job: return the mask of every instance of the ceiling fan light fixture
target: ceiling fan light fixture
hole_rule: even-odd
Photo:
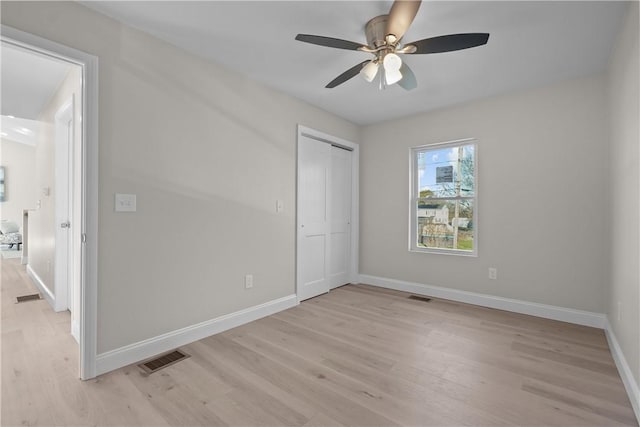
[[[398,70],[390,70],[392,71],[385,70],[385,75],[386,85],[390,85],[394,84],[398,82],[402,79],[402,75],[400,71]]]
[[[385,80],[387,85],[391,85],[398,82],[402,79],[402,73],[399,71],[402,66],[402,60],[397,54],[393,53],[389,53],[385,55],[383,60],[383,64],[385,72]]]
[[[370,83],[376,76],[378,72],[379,66],[378,62],[374,60],[372,60],[367,64],[363,67],[360,73],[365,80]]]
[[[409,67],[403,63],[398,54],[430,54],[456,51],[486,45],[490,33],[464,33],[443,35],[414,41],[406,44],[402,43],[403,38],[416,16],[423,0],[394,0],[389,13],[377,16],[369,20],[365,26],[366,45],[346,40],[329,37],[307,34],[298,34],[295,39],[302,42],[334,48],[364,52],[373,54],[373,59],[365,60],[345,71],[324,87],[333,88],[361,74],[366,81],[371,82],[378,78],[380,90],[397,83],[405,90],[411,90],[417,87],[416,77]]]
[[[395,70],[399,70],[402,65],[402,62],[401,57],[394,53],[389,53],[384,56],[383,63],[384,67],[386,71]]]

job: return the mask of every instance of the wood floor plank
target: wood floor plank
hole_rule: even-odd
[[[602,330],[434,298],[429,302],[409,299],[407,293],[364,285],[348,285],[300,304],[296,307],[183,347],[192,357],[148,376],[134,364],[86,382],[77,380],[78,347],[69,333],[70,313],[54,313],[44,300],[15,304],[15,297],[36,291],[19,260],[0,260],[2,386],[1,425],[212,426],[490,426],[513,425],[542,426],[638,426]]]
[[[402,425],[440,425],[443,419],[455,420],[459,416],[456,424],[464,425],[465,421],[472,419],[477,423],[488,425],[506,425],[505,421],[473,409],[473,416],[462,417],[464,410],[472,411],[472,408],[465,408],[463,402],[440,402],[433,404],[440,398],[437,394],[406,383],[398,387],[388,384],[379,388],[381,382],[371,383],[367,377],[355,375],[351,369],[336,369],[336,365],[328,361],[310,364],[306,355],[297,358],[300,346],[296,346],[296,352],[286,352],[277,346],[273,345],[260,334],[260,337],[251,335],[235,338],[237,342],[276,361],[286,361],[286,366],[307,377],[320,380],[321,384],[356,405],[361,405],[369,410],[389,418]],[[371,368],[367,368],[369,374],[378,377],[381,373]],[[391,377],[387,377],[392,382],[396,382]],[[381,425],[390,425],[388,421]]]
[[[511,345],[511,349],[528,355],[546,359],[576,367],[582,368],[586,370],[598,372],[603,374],[615,377],[617,374],[617,369],[614,365],[607,362],[599,362],[584,358],[566,354],[518,342],[513,342]]]
[[[338,422],[327,415],[320,412],[302,427],[345,427],[345,425]]]
[[[315,365],[307,362],[305,371],[300,371],[293,368],[298,362],[294,353],[285,351],[279,353],[280,358],[275,360],[239,344],[228,338],[219,335],[205,340],[207,344],[215,346],[217,354],[222,354],[226,362],[238,368],[258,373],[268,378],[275,384],[291,393],[294,393],[309,404],[315,404],[324,411],[329,413],[341,423],[349,425],[397,425],[399,424],[373,411],[366,410],[360,402],[337,395],[333,389],[327,385],[327,376]]]
[[[233,390],[239,390],[234,396],[237,400],[245,393],[258,401],[260,396],[268,396],[281,402],[286,402],[296,413],[310,419],[314,417],[319,412],[315,405],[309,403],[296,394],[292,388],[287,388],[288,383],[286,377],[280,378],[276,376],[266,375],[261,372],[255,372],[241,368],[234,360],[227,360],[216,353],[214,357],[211,356],[211,347],[200,341],[189,346],[193,358],[205,370],[213,372],[227,383],[233,385]],[[241,417],[248,417],[247,421],[237,421],[242,419],[229,417],[232,425],[256,425],[261,424],[263,420],[258,411],[248,411],[242,408]],[[237,408],[241,407],[239,403],[234,400],[233,405]],[[283,386],[277,381],[283,381]]]
[[[548,399],[555,402],[560,402],[603,417],[607,420],[608,424],[618,423],[622,425],[629,425],[635,422],[634,412],[624,405],[616,404],[588,396],[584,394],[559,388],[549,384],[528,380],[522,385],[522,390]]]

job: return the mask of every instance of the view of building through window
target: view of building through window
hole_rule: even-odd
[[[474,211],[476,195],[475,190],[476,144],[470,140],[458,143],[440,144],[412,149],[412,237],[411,246],[413,250],[429,251],[433,249],[438,251],[475,253],[475,230]]]

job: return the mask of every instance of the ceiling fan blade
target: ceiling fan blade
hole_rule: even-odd
[[[345,40],[334,38],[321,36],[304,34],[298,34],[295,38],[296,40],[317,45],[335,48],[350,50],[358,50],[364,46],[361,44]]]
[[[461,34],[455,34],[447,35],[424,39],[406,44],[405,47],[410,46],[415,46],[416,50],[413,52],[407,51],[407,53],[418,54],[422,54],[439,53],[460,50],[480,46],[486,44],[489,37],[489,33],[465,33]]]
[[[333,88],[347,81],[355,76],[359,74],[363,66],[370,62],[370,60],[365,60],[344,72],[337,77],[325,86],[327,88]]]
[[[415,75],[406,63],[403,62],[402,67],[401,65],[400,71],[403,77],[397,84],[401,87],[406,90],[411,90],[417,88],[417,81]]]
[[[415,17],[421,4],[421,0],[395,0],[389,13],[389,17],[387,22],[386,35],[390,34],[395,36],[396,40],[400,40],[408,29]]]

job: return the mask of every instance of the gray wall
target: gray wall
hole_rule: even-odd
[[[640,159],[639,104],[640,100],[639,79],[639,10],[638,3],[634,2],[629,10],[611,61],[611,67],[608,75],[610,110],[610,179],[608,191],[610,198],[608,207],[614,216],[608,221],[610,241],[610,276],[607,282],[605,309],[614,332],[637,383],[640,383],[640,252],[639,248],[640,234],[640,176],[639,169]]]
[[[300,123],[357,143],[360,129],[349,122],[249,80],[74,3],[60,2],[2,2],[2,23],[99,56],[99,184],[98,349],[100,353],[295,293],[294,281],[296,124]],[[137,213],[115,214],[113,197],[116,192],[137,194]],[[244,290],[244,274],[254,274],[254,289]],[[284,213],[275,214],[276,199],[284,200]]]
[[[535,90],[511,94],[364,128],[361,140],[361,246],[360,273],[596,312],[603,312],[603,285],[606,273],[605,223],[611,212],[603,198],[607,184],[607,153],[605,80],[602,76],[569,81]],[[409,147],[460,139],[478,138],[478,258],[408,252]],[[488,280],[488,267],[498,268],[498,280]]]

